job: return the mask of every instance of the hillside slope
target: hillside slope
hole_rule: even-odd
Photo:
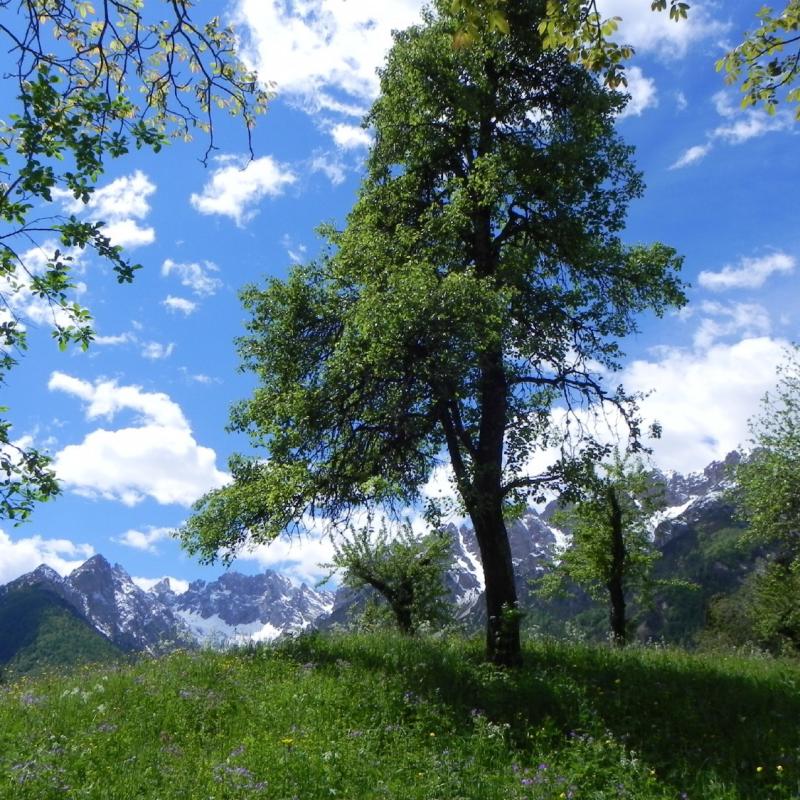
[[[58,595],[44,588],[33,586],[0,595],[0,665],[9,676],[72,667],[83,663],[102,662],[118,662],[122,657],[122,652],[77,614],[73,607]]]
[[[797,664],[722,656],[700,657],[670,650],[635,648],[622,653],[607,647],[528,643],[523,668],[508,673],[482,663],[480,642],[415,640],[391,636],[315,636],[301,636],[280,646],[262,646],[227,652],[184,652],[117,670],[98,670],[0,688],[0,797],[27,800],[66,796],[83,799],[234,800],[238,798],[325,800],[567,800],[788,800],[800,796],[800,668]]]

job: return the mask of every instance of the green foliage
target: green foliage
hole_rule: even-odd
[[[741,512],[748,523],[749,536],[759,541],[779,543],[787,555],[793,558],[800,557],[800,347],[795,346],[787,352],[785,362],[778,368],[778,383],[774,393],[766,395],[762,401],[762,411],[750,424],[753,450],[749,457],[741,462],[736,470],[735,476],[738,487],[734,495]]]
[[[203,498],[181,533],[186,548],[209,559],[252,541],[265,541],[296,527],[307,510],[338,519],[359,505],[415,502],[420,488],[446,451],[460,499],[475,526],[487,579],[488,624],[499,626],[503,604],[513,609],[516,599],[503,514],[549,483],[566,482],[576,464],[565,459],[543,474],[530,474],[532,456],[553,444],[564,444],[565,431],[551,426],[550,409],[559,402],[570,409],[608,403],[620,409],[637,441],[639,430],[634,398],[606,386],[594,365],[613,371],[620,365],[618,339],[636,330],[636,314],[647,309],[659,314],[684,302],[677,254],[663,245],[628,247],[620,238],[628,203],[642,192],[642,181],[614,127],[614,115],[625,103],[558,52],[543,52],[536,29],[542,7],[533,0],[509,7],[510,35],[485,26],[469,48],[451,47],[459,22],[442,1],[421,25],[398,34],[381,77],[381,93],[366,121],[377,130],[365,180],[344,231],[324,230],[330,249],[315,263],[295,267],[287,279],[245,289],[242,299],[251,317],[239,346],[243,367],[260,379],[253,397],[233,409],[231,428],[249,434],[256,448],[269,450],[269,459],[236,457],[231,463],[234,483]],[[603,445],[584,439],[577,461],[595,457]]]
[[[704,800],[790,800],[800,789],[800,735],[798,729],[800,672],[794,663],[718,655],[697,658],[678,651],[631,648],[626,651],[542,642],[526,646],[526,666],[515,673],[481,663],[479,642],[435,641],[385,635],[343,637],[305,636],[281,645],[223,653],[182,653],[120,669],[85,669],[60,677],[24,681],[0,688],[0,797],[31,800],[67,795],[84,800],[107,798],[301,798],[319,800],[330,797],[490,800],[553,800],[569,797],[675,800],[683,795]]]
[[[4,666],[9,676],[15,676],[52,670],[60,670],[86,663],[112,663],[121,661],[123,657],[121,651],[78,616],[68,604],[55,594],[36,587],[27,587],[8,592],[0,597],[0,665]]]
[[[754,30],[746,34],[743,41],[717,62],[717,70],[725,72],[725,81],[729,84],[739,83],[744,96],[741,104],[745,107],[762,104],[769,114],[774,114],[779,101],[797,104],[796,119],[800,119],[800,87],[794,85],[800,76],[800,0],[788,0],[786,6],[779,12],[765,5],[755,14],[759,24]]]
[[[755,14],[758,24],[755,29],[745,34],[743,40],[716,63],[717,71],[724,72],[726,84],[739,84],[743,94],[742,107],[762,104],[769,114],[774,114],[779,101],[797,105],[796,117],[800,119],[800,87],[795,86],[800,75],[800,0],[787,0],[786,6],[779,11],[764,5]],[[615,42],[613,37],[622,19],[618,17],[604,18],[598,8],[597,0],[546,0],[546,14],[538,25],[544,48],[565,49],[571,60],[594,72],[600,73],[607,85],[616,88],[627,86],[624,65],[635,53],[632,46]],[[454,44],[459,47],[471,46],[481,28],[487,25],[494,30],[509,34],[511,25],[508,0],[451,0],[452,10],[460,16],[461,25],[454,37]],[[687,18],[690,5],[682,0],[650,0],[651,10],[658,12],[668,11],[670,19],[677,22]]]
[[[552,571],[541,580],[540,592],[551,596],[560,590],[567,581],[579,585],[597,599],[607,599],[610,605],[612,632],[618,643],[624,643],[626,636],[625,606],[633,595],[640,604],[647,601],[653,590],[652,570],[659,554],[651,538],[648,524],[656,512],[664,507],[663,493],[653,482],[651,473],[640,458],[623,457],[615,450],[612,462],[602,464],[588,475],[582,497],[568,507],[555,513],[553,523],[571,533],[570,544],[558,557]]]
[[[228,112],[241,116],[249,144],[254,115],[262,111],[268,96],[234,55],[235,35],[215,18],[200,26],[192,19],[190,0],[170,2],[167,20],[158,20],[153,3],[108,0],[95,8],[90,2],[35,0],[0,0],[4,23],[0,28],[0,43],[12,56],[4,77],[16,87],[18,105],[0,124],[0,298],[5,309],[0,324],[0,384],[26,348],[25,306],[32,301],[49,307],[53,338],[62,350],[74,343],[86,350],[94,336],[90,312],[74,300],[74,255],[88,249],[111,266],[118,283],[130,282],[141,265],[131,263],[104,233],[103,222],[86,222],[42,208],[65,196],[87,203],[109,160],[124,156],[131,148],[158,150],[172,137],[190,138],[197,128],[208,136],[206,158],[214,147],[213,122],[217,113]],[[45,454],[13,442],[8,422],[0,419],[0,518],[25,519],[35,504],[59,491]],[[27,262],[25,252],[34,244],[46,256],[43,266]]]
[[[800,596],[800,561],[796,560],[788,564],[773,560],[762,566],[761,570],[752,574],[738,592],[718,598],[711,605],[709,613],[708,630],[704,638],[706,643],[715,641],[741,648],[754,648],[776,654],[797,657],[800,653],[800,608],[796,599]]]
[[[413,634],[423,625],[440,625],[448,619],[448,605],[445,600],[447,592],[444,582],[444,575],[452,559],[452,541],[446,530],[436,530],[422,537],[416,535],[408,522],[393,531],[385,521],[376,529],[370,520],[365,526],[352,529],[333,542],[335,550],[332,563],[325,566],[342,572],[344,585],[356,590],[370,587],[380,595],[390,610],[394,621],[402,633]]]
[[[748,524],[747,539],[772,547],[764,572],[754,576],[739,599],[747,610],[746,616],[756,644],[774,651],[800,652],[800,616],[797,610],[797,599],[800,588],[800,348],[796,345],[787,352],[784,363],[779,366],[777,388],[763,397],[761,414],[750,422],[753,450],[736,468],[736,487],[733,494],[741,514]],[[724,606],[717,616],[725,617]]]

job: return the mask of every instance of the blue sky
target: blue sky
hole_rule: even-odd
[[[314,229],[323,221],[343,222],[357,189],[370,134],[358,126],[378,87],[375,71],[389,46],[389,31],[416,21],[421,4],[413,0],[286,0],[238,0],[230,4],[204,3],[197,10],[226,15],[240,28],[245,53],[264,78],[276,84],[277,96],[254,132],[255,161],[247,163],[243,133],[228,120],[216,131],[221,148],[205,169],[199,162],[205,143],[176,144],[159,154],[135,153],[112,164],[84,216],[106,220],[111,236],[144,266],[132,286],[118,287],[106,267],[88,258],[80,260],[81,301],[94,311],[98,339],[88,352],[59,353],[49,336],[46,314],[27,297],[16,309],[30,327],[31,349],[3,389],[17,438],[51,452],[65,491],[21,526],[0,525],[0,584],[44,562],[65,573],[96,551],[121,564],[144,585],[166,574],[183,581],[217,576],[221,567],[202,567],[182,553],[167,533],[185,519],[194,498],[225,481],[227,456],[247,443],[225,432],[229,404],[249,394],[253,378],[238,373],[234,344],[245,318],[236,293],[246,283],[284,275],[292,263],[313,256],[320,246]],[[617,126],[632,145],[649,190],[631,209],[626,237],[631,242],[664,241],[685,255],[685,277],[692,285],[686,310],[661,320],[643,318],[641,334],[624,343],[628,358],[621,378],[628,389],[655,392],[644,402],[645,415],[663,424],[663,438],[654,444],[655,461],[665,468],[694,471],[748,439],[746,422],[771,384],[785,344],[799,339],[797,265],[800,251],[796,188],[800,183],[795,122],[789,109],[770,117],[759,111],[741,111],[736,88],[726,88],[713,63],[751,25],[758,3],[693,3],[688,21],[677,25],[650,11],[648,0],[606,0],[606,13],[624,17],[620,36],[638,49],[628,71],[632,100]],[[277,565],[299,579],[313,579],[329,552],[323,541],[260,546],[234,566],[248,573]],[[70,198],[57,201],[69,211]]]

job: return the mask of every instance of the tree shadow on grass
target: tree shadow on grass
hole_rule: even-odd
[[[508,725],[513,743],[522,750],[529,745],[531,729],[551,732],[555,749],[577,732],[600,737],[608,732],[638,754],[678,796],[698,774],[713,775],[729,786],[735,786],[739,797],[766,797],[765,785],[780,764],[785,780],[797,785],[800,747],[800,666],[740,659],[724,663],[673,651],[635,648],[623,653],[604,646],[538,644],[527,647],[524,666],[514,671],[498,670],[482,662],[479,642],[452,644],[423,639],[320,636],[301,638],[285,649],[293,658],[336,670],[343,660],[355,667],[399,677],[413,692],[443,708],[455,730],[471,728],[476,710],[495,722]]]

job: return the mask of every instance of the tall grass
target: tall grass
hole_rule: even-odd
[[[800,667],[787,662],[729,656],[696,656],[677,651],[641,649],[619,652],[609,648],[539,642],[527,646],[525,667],[509,673],[483,664],[478,642],[411,640],[389,635],[307,636],[281,645],[220,653],[179,654],[125,668],[85,668],[66,676],[48,676],[0,688],[0,798],[42,800],[49,798],[157,798],[161,800],[224,798],[312,799],[359,798],[534,800],[622,798],[714,800],[800,797]]]

